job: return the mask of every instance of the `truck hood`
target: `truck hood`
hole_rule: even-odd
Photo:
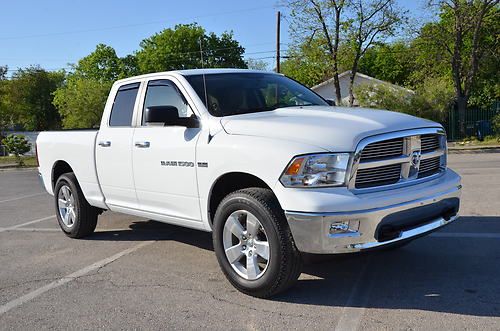
[[[401,113],[379,110],[356,108],[320,106],[312,106],[308,107],[291,107],[278,109],[270,111],[224,117],[220,122],[227,133],[233,135],[243,135],[265,137],[309,144],[329,151],[344,152],[354,151],[359,141],[366,137],[383,133],[427,127],[442,127],[438,123]]]

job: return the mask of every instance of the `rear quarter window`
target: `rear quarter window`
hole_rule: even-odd
[[[131,126],[135,103],[140,83],[134,83],[121,86],[118,90],[112,107],[109,123],[109,126]]]

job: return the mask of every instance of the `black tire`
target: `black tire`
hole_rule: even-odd
[[[248,295],[265,298],[275,295],[293,286],[300,275],[302,267],[302,261],[300,253],[297,249],[283,211],[271,190],[260,188],[247,188],[232,193],[225,197],[218,207],[214,218],[213,239],[214,250],[220,266],[226,277],[235,288]],[[267,268],[259,279],[252,280],[246,279],[238,274],[231,265],[226,256],[223,244],[223,232],[226,220],[233,212],[242,210],[247,211],[256,216],[264,229],[269,245],[269,258]]]
[[[93,233],[96,227],[98,215],[98,209],[89,205],[82,192],[74,173],[65,173],[58,178],[54,189],[54,196],[57,220],[62,230],[68,237],[75,238],[83,238]],[[69,187],[70,191],[74,198],[74,204],[75,220],[71,226],[67,226],[63,220],[59,211],[58,197],[60,190],[65,186]]]

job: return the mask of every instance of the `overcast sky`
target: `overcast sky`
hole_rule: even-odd
[[[119,56],[127,55],[138,49],[140,41],[163,29],[181,23],[197,22],[208,31],[219,33],[232,29],[236,38],[246,49],[245,57],[262,58],[270,63],[270,67],[274,66],[274,59],[266,59],[273,56],[275,48],[275,27],[277,10],[285,11],[285,17],[282,21],[282,49],[286,50],[289,39],[286,9],[277,6],[277,0],[211,0],[132,0],[109,1],[103,0],[17,0],[2,2],[0,25],[0,65],[8,65],[11,70],[37,63],[46,69],[53,70],[63,68],[91,52],[99,42],[115,47]],[[421,0],[398,0],[401,6],[408,10],[413,17],[426,17]]]

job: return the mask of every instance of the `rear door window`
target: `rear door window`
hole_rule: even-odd
[[[124,126],[128,127],[132,125],[132,120],[134,109],[136,99],[140,83],[134,83],[121,86],[118,90],[115,98],[111,112],[109,124],[111,126]]]

